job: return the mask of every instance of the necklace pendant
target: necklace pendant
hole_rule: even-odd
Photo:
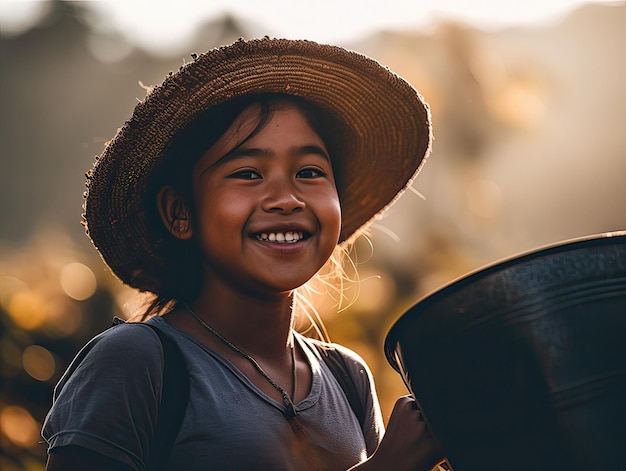
[[[284,415],[287,420],[287,421],[291,422],[293,420],[297,420],[297,412],[295,409],[294,404],[289,401],[290,402],[286,404],[286,408],[284,412]]]
[[[301,422],[298,417],[298,414],[293,403],[289,399],[288,403],[286,400],[286,408],[283,413],[290,426],[292,430],[296,436],[304,437],[304,428]]]
[[[300,421],[296,415],[295,415],[290,418],[288,418],[288,422],[293,431],[296,435],[302,435],[304,432],[302,423]]]

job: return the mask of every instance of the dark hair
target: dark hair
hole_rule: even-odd
[[[260,105],[260,110],[257,123],[253,130],[229,151],[235,150],[263,130],[278,105],[285,102],[295,104],[304,114],[310,126],[322,139],[326,145],[332,160],[334,153],[334,124],[338,121],[326,111],[300,97],[284,94],[268,93],[266,94],[253,94],[237,97],[203,111],[174,137],[167,148],[148,189],[148,201],[154,202],[145,212],[149,225],[158,235],[158,241],[154,250],[166,261],[163,272],[157,275],[165,281],[163,292],[156,293],[143,315],[142,319],[169,311],[178,302],[189,302],[200,293],[202,274],[202,261],[195,237],[189,240],[179,240],[168,231],[161,218],[156,204],[158,191],[164,186],[170,185],[182,196],[190,207],[193,227],[195,214],[192,186],[192,171],[198,161],[219,139],[228,130],[239,115],[251,105]]]

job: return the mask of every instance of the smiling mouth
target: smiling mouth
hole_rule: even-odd
[[[301,240],[305,239],[305,233],[298,231],[288,231],[286,232],[264,232],[256,235],[255,238],[260,241],[278,243],[295,243]]]

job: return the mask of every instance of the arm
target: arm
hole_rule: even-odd
[[[429,471],[433,468],[444,458],[427,427],[425,422],[414,400],[407,395],[398,399],[393,409],[385,435],[375,453],[367,460],[352,468],[351,471],[372,471],[393,469],[399,471]]]
[[[46,471],[82,471],[86,470],[95,471],[134,471],[130,467],[110,458],[87,449],[76,446],[66,446],[60,448],[49,455],[48,461],[46,467]]]

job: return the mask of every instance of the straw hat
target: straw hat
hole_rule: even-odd
[[[350,131],[337,136],[338,153],[332,155],[342,210],[342,226],[340,242],[344,242],[396,200],[417,174],[430,150],[431,136],[430,112],[419,93],[407,82],[371,58],[339,47],[307,41],[263,38],[248,41],[242,40],[197,56],[150,90],[145,99],[137,105],[132,116],[108,144],[87,175],[83,221],[88,235],[110,269],[125,283],[138,289],[161,293],[163,281],[158,274],[167,270],[168,261],[158,250],[159,240],[146,217],[147,207],[156,203],[147,197],[147,189],[156,166],[173,137],[203,110],[241,95],[270,92],[285,93],[306,98],[342,121]]]

